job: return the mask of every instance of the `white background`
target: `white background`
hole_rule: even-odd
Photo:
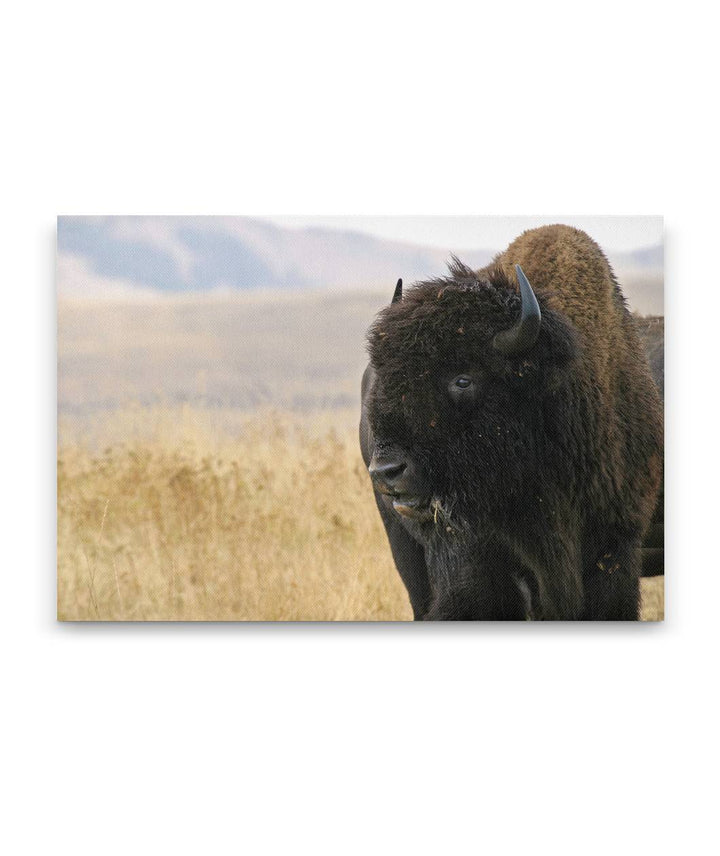
[[[369,853],[612,854],[717,852],[717,568],[718,288],[717,56],[707,4],[605,3],[356,3],[68,3],[14,5],[5,10],[0,56],[3,99],[2,167],[4,456],[2,598],[2,850],[11,854]],[[56,213],[497,214],[547,212],[665,214],[667,265],[667,620],[663,626],[72,626],[54,622],[54,220]]]

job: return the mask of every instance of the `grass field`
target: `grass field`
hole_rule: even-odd
[[[387,549],[348,414],[298,418],[277,413],[238,419],[236,436],[218,433],[216,415],[182,408],[173,413],[158,410],[146,412],[145,437],[91,455],[85,448],[69,445],[60,451],[58,470],[58,615],[65,619],[155,620],[159,619],[228,620],[385,620],[410,618],[407,599]],[[125,418],[139,428],[137,413]]]
[[[395,570],[360,455],[357,438],[360,377],[365,364],[364,337],[369,321],[390,294],[354,293],[259,293],[118,301],[60,300],[58,306],[58,614],[62,619],[97,620],[279,620],[397,620],[411,618],[406,593]],[[645,581],[644,617],[662,616],[662,579]],[[643,335],[661,371],[662,318],[643,321]]]
[[[58,464],[58,617],[68,620],[409,620],[411,614],[405,591],[394,567],[357,445],[356,414],[352,411],[301,415],[276,412],[250,415],[184,407],[175,409],[147,408],[110,413],[93,428],[92,442],[73,442],[73,427],[61,424],[62,443]],[[644,619],[662,618],[662,578],[644,581]],[[102,443],[103,436],[114,441],[106,447]]]

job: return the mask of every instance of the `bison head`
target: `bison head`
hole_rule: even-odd
[[[416,284],[403,298],[400,282],[391,304],[379,314],[367,337],[374,380],[365,402],[373,452],[368,471],[383,502],[396,513],[417,540],[426,541],[432,534],[476,529],[482,521],[500,515],[517,514],[523,507],[523,496],[541,481],[545,443],[564,440],[556,434],[562,431],[563,388],[576,350],[572,325],[552,308],[545,294],[538,300],[520,267],[516,272],[519,288],[497,267],[480,276],[455,259],[447,277]]]

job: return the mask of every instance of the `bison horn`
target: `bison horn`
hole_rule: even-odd
[[[391,303],[394,304],[402,300],[402,279],[400,278],[397,282],[394,293]]]
[[[541,323],[541,312],[535,295],[529,282],[520,265],[515,265],[520,290],[521,300],[521,316],[517,323],[511,328],[500,332],[494,337],[493,344],[495,348],[506,356],[512,356],[525,352],[535,344],[539,334]]]

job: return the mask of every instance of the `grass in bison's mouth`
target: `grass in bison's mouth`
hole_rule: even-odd
[[[415,497],[398,496],[393,498],[392,502],[394,510],[400,515],[407,518],[419,521],[423,521],[430,520],[433,516],[429,503],[425,500]]]

